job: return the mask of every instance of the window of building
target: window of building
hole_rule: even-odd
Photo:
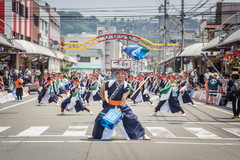
[[[28,19],[28,7],[25,7],[25,18]]]
[[[23,40],[24,38],[24,37],[21,33],[20,35],[20,39]]]
[[[98,35],[102,35],[103,34],[103,30],[99,30],[98,33]]]
[[[24,6],[20,3],[18,3],[18,5],[19,13],[17,13],[21,16],[25,16],[23,15],[24,13]]]
[[[15,10],[15,13],[18,14],[19,14],[19,2],[16,2],[15,8],[16,6]]]
[[[39,25],[39,17],[35,15],[33,15],[34,23],[34,25],[38,27]]]
[[[44,32],[45,28],[45,22],[46,21],[42,20],[42,29]]]
[[[25,36],[25,40],[27,41],[31,41],[31,38],[27,36]]]
[[[45,22],[45,26],[46,30],[48,29],[46,20]]]
[[[13,0],[12,3],[12,12],[16,12],[16,0]]]
[[[81,57],[81,59],[77,62],[90,62],[90,57]]]
[[[20,39],[20,36],[17,32],[15,37],[17,38],[15,39]]]
[[[99,60],[99,57],[95,57],[96,60]]]

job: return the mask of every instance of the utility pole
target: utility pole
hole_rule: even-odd
[[[161,40],[161,18],[160,14],[161,12],[162,6],[163,5],[159,6],[159,16],[158,20],[159,28],[159,32],[158,43],[161,43],[160,38]],[[161,50],[159,50],[159,54],[158,52],[159,56],[158,60],[161,60],[159,61],[163,60],[163,55]],[[159,69],[162,70],[162,67]]]
[[[163,58],[164,61],[166,58],[166,34],[167,30],[166,32],[167,28],[166,30],[167,22],[167,0],[164,0],[164,38],[163,36],[164,43]],[[164,73],[165,71],[165,66],[164,68]]]
[[[184,15],[185,17],[184,12],[184,0],[182,0],[181,9],[181,28],[182,26],[181,35],[181,54],[184,48]],[[183,59],[181,56],[181,70],[184,70]]]

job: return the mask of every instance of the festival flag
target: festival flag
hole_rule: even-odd
[[[146,56],[150,50],[142,46],[138,45],[131,45],[122,50],[124,51],[124,52],[132,58],[136,60],[139,60]]]

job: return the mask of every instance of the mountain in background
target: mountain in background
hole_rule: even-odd
[[[68,34],[80,34],[83,32],[89,33],[96,34],[96,30],[97,26],[112,26],[116,27],[117,33],[131,33],[145,38],[155,43],[156,43],[163,39],[163,25],[164,21],[162,16],[160,22],[161,27],[159,27],[158,18],[154,17],[149,19],[132,19],[118,18],[99,20],[96,16],[84,17],[80,12],[71,12],[59,11],[61,18],[61,35],[64,36]],[[180,29],[180,21],[175,17],[171,17],[174,19],[169,18],[167,29],[168,41],[172,40],[176,36],[180,35],[179,27]],[[198,35],[199,21],[191,19],[188,19],[184,21],[190,25],[184,25],[186,32],[197,32],[192,34]]]

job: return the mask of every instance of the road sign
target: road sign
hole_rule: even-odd
[[[59,42],[55,40],[56,41],[53,41],[54,46],[55,45],[58,45],[59,43]]]
[[[127,60],[115,59],[117,60],[112,60],[111,63],[111,69],[130,69],[131,67],[131,60]]]

